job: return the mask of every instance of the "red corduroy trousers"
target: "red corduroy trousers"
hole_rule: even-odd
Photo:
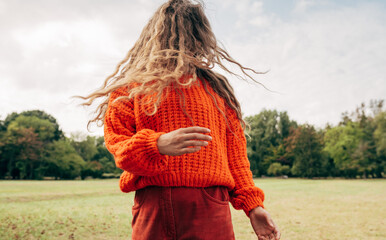
[[[191,240],[195,239],[222,240],[228,240],[235,239],[234,235],[229,202],[229,196],[227,188],[223,186],[217,186],[201,188],[181,187],[169,187],[149,186],[135,191],[134,205],[132,208],[132,240],[162,240],[166,239],[175,240]]]

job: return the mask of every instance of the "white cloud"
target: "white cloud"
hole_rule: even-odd
[[[262,108],[272,108],[288,111],[291,117],[301,122],[307,122],[321,126],[328,122],[336,123],[343,111],[352,110],[361,102],[386,97],[386,70],[384,66],[386,59],[386,48],[385,9],[375,4],[366,3],[344,7],[338,7],[326,1],[299,1],[293,10],[289,9],[294,15],[284,21],[277,15],[266,10],[263,1],[241,0],[236,5],[234,0],[207,0],[207,12],[219,40],[224,43],[231,55],[245,65],[261,71],[271,69],[266,75],[256,75],[256,79],[271,89],[283,94],[272,93],[258,86],[230,78],[245,115],[257,114]],[[62,1],[0,1],[0,82],[0,114],[2,118],[14,111],[20,111],[39,108],[46,111],[56,117],[65,132],[85,131],[90,110],[79,107],[69,98],[73,95],[86,95],[101,85],[105,78],[113,72],[116,66],[131,47],[154,10],[164,1],[159,0],[147,1]],[[98,134],[103,134],[102,129],[93,128]]]
[[[24,110],[35,109],[42,109],[55,116],[66,132],[85,130],[89,111],[79,107],[70,97],[74,95],[85,95],[102,85],[104,79],[114,71],[117,64],[121,61],[136,39],[155,7],[154,1],[111,1],[107,4],[99,1],[35,1],[16,1],[0,2],[0,10],[5,14],[0,15],[0,52],[0,113],[1,118],[14,111],[20,112]]]
[[[354,109],[362,101],[368,101],[373,98],[380,99],[386,97],[386,69],[382,66],[386,61],[386,30],[380,10],[372,6],[363,5],[357,7],[326,10],[311,14],[306,14],[292,22],[282,22],[273,24],[262,33],[254,36],[248,43],[228,42],[230,52],[243,63],[260,70],[271,69],[266,75],[258,75],[257,79],[265,84],[271,89],[284,93],[283,95],[270,93],[259,87],[254,87],[237,81],[233,81],[243,105],[246,115],[256,114],[263,108],[274,108],[288,111],[290,116],[301,122],[307,122],[321,126],[328,122],[337,123],[340,118],[340,113]]]
[[[237,2],[234,7],[238,15],[237,20],[235,24],[236,28],[241,28],[246,30],[252,26],[257,27],[266,27],[270,25],[273,20],[273,16],[268,14],[264,12],[264,6],[263,1],[243,0]]]
[[[297,0],[295,4],[294,10],[292,10],[296,13],[304,13],[311,8],[318,5],[326,4],[326,1],[318,0]]]

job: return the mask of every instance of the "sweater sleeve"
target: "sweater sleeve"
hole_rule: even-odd
[[[127,87],[125,88],[120,88],[111,93],[104,121],[104,135],[106,147],[114,157],[116,166],[121,169],[136,175],[149,176],[155,175],[160,173],[167,167],[169,156],[160,153],[157,144],[158,138],[166,132],[157,132],[151,129],[142,129],[136,132],[134,108],[133,100],[123,99],[119,99],[113,103],[114,100],[120,96],[127,95]]]
[[[264,207],[263,203],[264,199],[264,192],[259,188],[254,185],[252,173],[250,169],[250,164],[247,155],[247,147],[246,138],[240,122],[235,111],[226,104],[226,113],[231,129],[236,135],[236,136],[227,128],[226,136],[227,140],[227,154],[230,170],[235,182],[235,188],[230,193],[230,202],[235,209],[243,209],[247,216],[249,217],[249,211],[259,206]]]

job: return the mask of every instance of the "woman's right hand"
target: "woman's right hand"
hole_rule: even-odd
[[[272,219],[267,211],[261,207],[256,207],[250,211],[249,216],[251,224],[259,240],[280,240],[281,234],[277,226]]]
[[[188,153],[193,153],[199,151],[201,148],[201,146],[207,146],[209,143],[206,141],[211,141],[213,137],[201,133],[209,133],[210,129],[203,127],[195,126],[193,127],[181,128],[162,135],[158,138],[157,145],[160,153],[165,155],[174,156],[180,155]],[[203,139],[205,141],[199,141]],[[188,148],[192,145],[193,147]]]

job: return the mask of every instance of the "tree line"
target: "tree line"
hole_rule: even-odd
[[[263,110],[257,115],[245,117],[251,128],[246,130],[247,140],[247,153],[254,176],[280,176],[303,177],[310,178],[314,177],[379,178],[385,177],[384,171],[386,162],[386,113],[383,100],[372,100],[369,105],[363,103],[354,111],[350,113],[346,112],[342,114],[341,122],[335,126],[327,125],[322,129],[317,129],[309,124],[299,124],[295,121],[290,119],[287,112],[279,112],[275,110]],[[0,179],[38,179],[51,178],[56,179],[97,178],[113,176],[119,176],[122,171],[115,166],[114,159],[105,146],[103,137],[86,136],[79,134],[72,134],[70,138],[65,136],[55,118],[41,110],[32,110],[19,113],[11,113],[5,119],[0,121]]]
[[[386,161],[386,112],[383,108],[384,100],[372,100],[369,105],[362,103],[355,111],[342,113],[341,122],[335,126],[327,125],[322,129],[317,129],[308,123],[299,125],[296,121],[290,120],[286,112],[279,112],[275,110],[265,110],[254,116],[245,117],[251,126],[251,130],[247,132],[251,138],[247,137],[247,151],[252,171],[255,176],[260,176],[264,175],[275,176],[285,175],[289,176],[310,178],[315,177],[375,178],[385,177],[384,173]]]
[[[83,136],[80,134],[74,134],[70,137],[66,137],[60,128],[55,118],[45,112],[38,110],[33,110],[20,113],[11,113],[4,120],[0,122],[0,179],[42,179],[46,177],[57,179],[71,179],[80,178],[84,179],[87,177],[100,178],[104,176],[119,175],[122,171],[116,167],[112,156],[105,147],[103,137]]]

